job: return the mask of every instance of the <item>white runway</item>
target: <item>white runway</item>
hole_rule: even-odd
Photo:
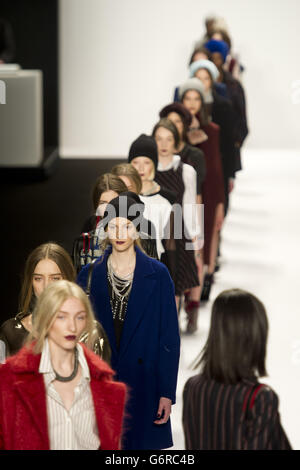
[[[173,449],[184,449],[184,438],[181,425],[182,397],[183,386],[188,377],[197,373],[188,367],[205,343],[209,327],[212,301],[222,290],[234,287],[242,288],[250,291],[262,300],[267,310],[269,322],[269,335],[267,359],[267,369],[269,376],[260,380],[270,386],[279,394],[281,420],[293,448],[300,450],[300,435],[299,431],[300,415],[300,271],[300,151],[270,151],[244,150],[243,155],[243,171],[238,173],[234,191],[231,197],[231,207],[223,229],[221,250],[222,260],[221,270],[216,274],[209,302],[200,308],[199,321],[199,330],[191,337],[182,335],[180,368],[177,391],[177,402],[172,411],[172,421],[174,444]],[[184,324],[184,312],[181,312],[182,321]]]

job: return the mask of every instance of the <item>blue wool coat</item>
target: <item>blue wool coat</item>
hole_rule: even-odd
[[[108,336],[112,350],[111,365],[116,372],[116,380],[125,382],[129,387],[128,401],[126,409],[127,417],[124,423],[124,435],[122,448],[127,450],[150,449],[161,449],[173,446],[170,418],[166,424],[157,425],[152,422],[156,419],[160,396],[171,399],[175,404],[177,378],[180,349],[180,341],[177,312],[175,301],[174,286],[167,269],[162,263],[149,257],[136,247],[136,264],[132,288],[129,299],[119,350],[117,348],[107,282],[107,258],[111,251],[110,247],[96,263],[93,270],[90,298],[97,318],[103,326]],[[84,289],[86,287],[89,264],[79,273],[78,282]]]

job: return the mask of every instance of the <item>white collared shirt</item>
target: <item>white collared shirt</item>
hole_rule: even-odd
[[[71,407],[68,411],[65,407],[60,395],[54,387],[55,373],[52,366],[49,345],[46,337],[40,361],[39,371],[43,376],[46,391],[47,399],[48,429],[51,450],[97,450],[100,446],[100,442],[93,401],[90,385],[90,373],[83,350],[80,344],[77,345],[79,363],[82,370],[81,380],[74,390],[74,399]]]
[[[184,220],[190,236],[190,238],[199,237],[203,231],[200,217],[198,207],[195,211],[196,206],[197,196],[197,174],[195,170],[192,166],[188,164],[182,163],[183,167],[182,176],[185,188],[183,196],[182,204]],[[178,155],[174,155],[172,161],[164,168],[159,161],[158,164],[157,170],[162,172],[172,169],[176,171],[182,158]]]

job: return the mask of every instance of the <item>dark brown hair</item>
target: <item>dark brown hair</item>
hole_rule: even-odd
[[[99,204],[99,201],[102,193],[110,190],[114,191],[118,194],[128,190],[125,184],[119,177],[114,174],[110,173],[105,173],[97,178],[97,179],[92,190],[92,197],[94,208],[96,211]]]
[[[31,313],[32,302],[35,297],[34,294],[32,280],[33,282],[33,275],[36,265],[42,260],[49,259],[56,263],[61,272],[63,279],[74,282],[76,277],[76,273],[70,256],[64,248],[57,244],[52,242],[48,242],[37,247],[31,252],[26,261],[21,289],[19,305],[20,312],[25,316]]]
[[[220,383],[233,384],[237,383],[244,379],[251,379],[267,375],[265,363],[268,331],[268,322],[265,307],[259,299],[250,293],[239,289],[225,290],[216,298],[212,307],[212,313],[210,329],[207,341],[194,368],[201,366],[203,375],[208,379],[212,379]]]
[[[126,176],[127,177],[131,180],[135,187],[138,195],[139,194],[140,194],[142,190],[142,181],[140,176],[138,172],[134,166],[129,163],[123,163],[114,166],[111,171],[113,174],[118,176],[118,177],[122,176]],[[126,186],[125,192],[129,190]]]
[[[197,117],[199,121],[201,126],[207,125],[209,122],[209,117],[205,103],[203,95],[197,90],[194,91],[197,91],[201,99],[201,108],[199,112],[196,116]],[[183,105],[183,100],[185,96],[186,93],[191,90],[186,90],[184,94],[182,95],[181,102]]]
[[[152,135],[155,139],[155,134],[157,130],[161,127],[165,128],[166,129],[171,132],[174,138],[175,144],[175,149],[177,149],[180,143],[180,136],[176,126],[175,125],[172,121],[167,118],[163,118],[159,120],[159,122],[154,126],[153,130]]]
[[[189,67],[194,61],[194,56],[198,53],[202,53],[206,55],[209,61],[210,59],[211,61],[211,52],[204,46],[199,47],[195,48],[192,54],[189,63]]]

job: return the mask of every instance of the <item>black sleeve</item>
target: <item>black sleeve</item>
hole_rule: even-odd
[[[190,155],[190,159],[193,166],[197,174],[197,195],[201,195],[202,193],[202,186],[206,176],[206,170],[205,159],[203,151],[194,147],[192,147]]]
[[[82,228],[81,233],[86,233],[92,231],[96,229],[97,217],[94,215],[92,215],[86,220]]]
[[[176,200],[176,194],[174,192],[164,188],[161,188],[159,193],[169,201],[171,205],[175,204]]]
[[[278,397],[275,392],[268,387],[264,386],[259,392],[255,399],[254,405],[251,411],[251,419],[244,431],[244,444],[243,448],[247,450],[291,450],[291,446],[281,424],[280,417],[278,409],[279,403]]]

